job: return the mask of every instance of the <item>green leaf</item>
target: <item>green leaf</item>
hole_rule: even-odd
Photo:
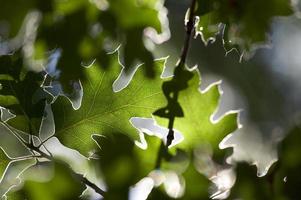
[[[140,175],[140,179],[155,170],[172,171],[179,173],[179,174],[184,172],[186,170],[190,160],[189,161],[189,156],[184,152],[178,149],[171,153],[169,152],[164,152],[164,153],[163,157],[167,159],[161,161],[160,166],[160,170],[157,165],[158,157],[161,152],[159,151],[163,151],[164,145],[161,140],[157,137],[153,136],[146,136],[146,140],[148,145],[147,149],[142,149],[136,145],[134,150],[138,160],[136,164],[140,166],[139,170],[137,170],[136,174]]]
[[[150,136],[146,136],[148,146],[146,150],[140,148],[128,137],[119,133],[112,133],[107,136],[95,136],[93,137],[100,147],[96,153],[100,158],[94,161],[99,164],[107,186],[107,197],[114,199],[121,199],[128,195],[130,186],[133,186],[142,179],[146,177],[150,177],[158,181],[164,172],[171,171],[182,173],[187,167],[189,162],[188,158],[179,152],[174,156],[170,156],[169,162],[163,161],[162,171],[156,168],[155,166],[157,159],[157,153],[162,142],[158,137]]]
[[[205,45],[206,45],[210,42],[215,42],[215,38],[218,33],[219,33],[220,29],[220,22],[219,22],[215,13],[211,12],[206,14],[201,17],[201,20],[198,21],[196,28],[196,35],[200,35]]]
[[[134,0],[110,0],[109,3],[109,7],[108,11],[115,19],[116,24],[121,30],[119,34],[121,34],[123,38],[118,38],[121,44],[122,58],[121,60],[126,70],[130,70],[140,63],[145,63],[144,68],[146,75],[154,78],[155,73],[154,66],[154,58],[150,50],[148,50],[144,44],[145,35],[144,30],[151,28],[158,33],[163,33],[165,28],[160,19],[159,16],[164,17],[160,12],[164,9],[162,1],[156,0],[148,1],[144,0],[140,1]],[[131,15],[127,14],[131,12]]]
[[[74,111],[67,100],[63,98],[59,98],[53,105],[53,110],[56,128],[56,135],[64,145],[78,150],[85,155],[92,151],[95,143],[90,136],[94,134],[109,135],[113,132],[119,132],[128,135],[134,139],[138,139],[138,134],[129,121],[131,117],[151,117],[152,112],[163,102],[164,98],[161,91],[161,82],[160,73],[166,60],[160,60],[156,62],[157,78],[152,80],[146,79],[141,70],[137,71],[130,85],[125,89],[117,93],[113,93],[112,86],[120,71],[120,65],[113,60],[112,66],[106,71],[96,65],[90,67],[82,70],[87,78],[82,81],[84,95],[80,109]]]
[[[70,168],[65,165],[58,163],[52,164],[45,162],[43,163],[38,163],[27,170],[23,175],[25,178],[24,185],[21,190],[14,192],[8,193],[8,200],[22,200],[24,199],[37,200],[43,199],[44,200],[55,200],[82,199],[79,197],[85,188],[84,184],[77,180]],[[38,174],[41,177],[34,176]],[[39,178],[36,181],[35,178]]]
[[[161,23],[159,20],[158,15],[158,11],[156,8],[156,4],[161,3],[157,0],[148,1],[144,0],[140,1],[134,0],[109,0],[109,8],[110,10],[115,16],[118,20],[119,25],[124,29],[130,29],[138,27],[153,27],[158,32],[162,32]],[[128,14],[131,13],[131,15]]]
[[[185,191],[182,197],[176,199],[187,200],[186,199],[192,200],[203,199],[209,199],[208,189],[210,183],[208,179],[196,171],[192,164],[190,164],[188,168],[182,176],[184,177],[185,181]],[[154,188],[150,194],[148,198],[150,200],[154,200],[161,199],[168,200],[175,199],[167,195],[164,189],[165,188],[160,187],[158,188]]]
[[[23,60],[19,52],[17,52],[13,55],[6,55],[0,57],[0,75],[1,73],[0,82],[1,86],[0,93],[0,106],[4,107],[10,110],[16,117],[10,119],[8,123],[13,127],[23,131],[29,133],[37,135],[39,127],[44,111],[46,95],[46,91],[45,93],[40,86],[44,78],[41,74],[28,71],[23,67]]]
[[[1,0],[0,2],[1,4],[0,21],[7,21],[9,22],[9,26],[4,28],[9,28],[5,31],[0,33],[1,39],[8,39],[8,38],[16,36],[19,30],[26,15],[33,8],[35,4],[35,0],[27,0],[29,1],[17,0],[5,1],[5,2]]]
[[[59,73],[54,78],[62,83],[64,92],[68,93],[72,93],[72,81],[82,80],[86,78],[85,73],[83,74],[81,65],[88,65],[96,60],[100,63],[100,67],[107,69],[110,65],[107,53],[114,51],[119,45],[121,54],[120,60],[127,72],[131,72],[137,65],[144,63],[144,71],[147,76],[154,78],[155,73],[155,69],[154,57],[151,51],[146,47],[145,43],[146,33],[155,32],[159,34],[163,33],[167,29],[165,24],[161,21],[163,5],[160,0],[144,1],[131,0],[97,1],[79,1],[72,0],[68,1],[54,1],[53,10],[42,22],[37,41],[45,43],[46,49],[51,50],[58,48],[62,50],[60,59],[57,66]]]
[[[0,178],[1,176],[0,180],[1,180],[4,173],[7,167],[10,162],[11,161],[5,153],[3,149],[1,147],[0,149]]]
[[[139,171],[143,171],[145,175],[146,174],[145,170],[142,165],[140,167],[139,162],[140,160],[135,153],[134,149],[138,147],[134,143],[129,137],[125,135],[120,133],[114,132],[107,136],[94,136],[93,139],[99,144],[100,148],[98,148],[96,153],[100,157],[94,162],[98,163],[107,187],[107,194],[106,198],[113,199],[122,199],[128,196],[128,191],[129,187],[137,182],[141,176]]]
[[[222,23],[226,25],[223,37],[224,45],[227,52],[231,51],[235,47],[239,53],[248,56],[259,45],[266,43],[267,37],[270,27],[271,20],[275,17],[280,16],[287,16],[293,14],[290,0],[268,0],[264,1],[258,0],[247,1],[241,0],[230,0],[232,1],[224,0],[221,1],[217,0],[198,0],[198,5],[196,11],[196,15],[200,18],[197,31],[201,32],[203,36],[203,40],[206,44],[206,37],[213,36],[217,33],[217,29],[211,29],[218,23]],[[201,25],[202,30],[198,29]]]
[[[36,160],[31,158],[27,159],[14,160],[8,164],[7,169],[4,174],[1,174],[0,191],[0,197],[2,198],[15,186],[19,186],[20,182],[20,176],[29,167],[35,164],[36,162]]]
[[[203,92],[200,91],[200,76],[198,70],[195,69],[190,72],[192,77],[188,82],[188,86],[186,89],[179,92],[178,102],[181,107],[182,111],[178,111],[179,113],[183,112],[183,116],[178,115],[175,119],[173,128],[179,131],[184,135],[184,139],[177,147],[187,150],[191,150],[204,143],[210,143],[214,150],[218,149],[218,145],[225,136],[237,129],[237,112],[230,112],[226,114],[220,119],[217,121],[213,121],[212,118],[218,107],[220,96],[219,82],[211,85]],[[156,117],[156,119],[160,125],[167,127],[169,120],[167,119]],[[171,112],[175,112],[172,109]]]

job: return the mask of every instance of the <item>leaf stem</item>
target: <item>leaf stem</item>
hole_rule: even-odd
[[[182,48],[179,62],[177,64],[176,68],[184,68],[188,54],[190,46],[190,42],[195,28],[195,13],[194,13],[196,5],[196,0],[192,0],[189,10],[189,17],[188,21],[186,25],[186,33],[183,46]],[[173,129],[175,118],[175,116],[173,116],[173,117],[169,119],[169,123],[168,126],[169,132],[167,136],[167,142],[166,146],[168,147],[172,142],[172,141],[174,138],[174,133]],[[173,99],[176,101],[177,101],[179,92],[177,89],[174,93]],[[174,76],[178,76],[180,75],[175,73]]]
[[[95,192],[103,196],[104,197],[106,197],[106,192],[101,189],[96,185],[90,181],[85,177],[81,174],[75,173],[74,171],[74,175],[82,182],[86,185],[93,189]]]
[[[85,177],[81,174],[76,173],[76,172],[71,169],[71,173],[79,180],[86,185],[90,187],[97,193],[104,197],[106,196],[106,192],[101,189],[95,184],[90,181]],[[32,149],[34,151],[38,153],[43,157],[52,161],[53,161],[53,157],[47,154],[42,151],[37,147],[34,146],[30,144],[27,146]]]
[[[54,158],[51,153],[45,148],[47,152],[49,152],[49,155],[41,150],[40,148],[42,145],[35,146],[31,137],[30,141],[27,142],[22,138],[8,125],[4,122],[0,123],[2,124],[29,150],[33,155],[21,157],[17,159],[37,158],[45,158],[49,160],[50,161],[54,161]],[[106,196],[106,192],[101,189],[95,184],[90,181],[85,177],[81,174],[79,174],[74,171],[70,168],[71,173],[80,181],[86,185],[90,187],[97,193],[104,197]],[[38,154],[40,155],[36,155],[36,153]]]
[[[189,10],[189,15],[188,22],[184,25],[186,25],[186,32],[183,45],[180,56],[180,59],[177,64],[175,69],[174,74],[172,81],[176,82],[180,80],[179,77],[181,75],[180,71],[184,69],[189,50],[191,41],[191,39],[195,30],[195,16],[196,0],[192,0],[191,3]],[[168,156],[168,148],[171,144],[174,139],[174,132],[173,128],[176,115],[171,115],[167,118],[169,119],[168,127],[169,131],[167,137],[166,145],[162,142],[160,147],[158,151],[158,154],[157,159],[155,165],[155,169],[161,168],[160,167],[163,158]],[[176,102],[178,101],[178,97],[179,93],[183,88],[179,87],[173,91],[173,95],[169,100],[169,101]],[[169,111],[172,112],[172,110]]]
[[[91,188],[97,193],[104,197],[106,196],[106,192],[99,188],[97,185],[90,181],[85,177],[81,174],[76,173],[76,172],[71,169],[71,173],[79,180],[83,183]],[[40,154],[40,156],[52,161],[54,160],[52,156],[47,154],[40,150],[41,149],[37,147],[32,144],[28,144],[27,147]]]
[[[180,59],[179,63],[178,63],[177,67],[182,66],[186,63],[186,60],[190,46],[190,42],[192,37],[192,33],[194,32],[195,26],[195,13],[194,13],[196,6],[196,0],[192,0],[189,10],[189,16],[188,21],[186,25],[186,34],[183,47],[182,48]]]

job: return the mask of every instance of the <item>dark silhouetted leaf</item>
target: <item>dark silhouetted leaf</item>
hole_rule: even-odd
[[[240,55],[248,57],[257,46],[266,43],[267,37],[270,27],[270,23],[273,18],[279,16],[287,16],[293,14],[290,0],[268,0],[264,1],[258,0],[247,1],[239,0],[198,0],[198,5],[195,14],[199,16],[199,22],[197,25],[197,33],[201,32],[203,41],[206,43],[213,38],[217,34],[219,30],[216,26],[220,23],[224,23],[225,27],[223,35],[224,46],[227,52],[228,52],[236,48]]]
[[[23,61],[19,51],[13,55],[1,56],[0,59],[0,82],[1,86],[0,95],[0,105],[10,110],[10,111],[17,116],[9,121],[9,124],[14,127],[25,132],[37,135],[40,124],[44,111],[45,104],[45,100],[47,96],[40,86],[42,83],[44,77],[41,74],[28,71],[23,67]]]

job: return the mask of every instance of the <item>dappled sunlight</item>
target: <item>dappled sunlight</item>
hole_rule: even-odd
[[[161,139],[162,139],[165,145],[167,141],[167,137],[169,130],[170,129],[161,126],[157,124],[155,120],[152,118],[140,118],[134,117],[130,119],[131,124],[139,131],[139,133],[140,141],[135,141],[135,144],[141,148],[144,149],[148,148],[147,147],[147,143],[145,139],[144,134],[150,135],[151,136],[153,135]],[[176,130],[174,130],[174,138],[172,142],[169,147],[170,148],[178,144],[179,143],[183,140],[184,140],[183,134]]]
[[[227,136],[219,145],[221,149],[232,147],[233,149],[233,154],[227,158],[227,163],[235,165],[236,162],[246,161],[253,165],[256,165],[257,169],[257,176],[265,176],[273,163],[277,161],[278,158],[276,145],[279,141],[279,138],[271,138],[268,140],[262,137],[261,133],[253,127],[246,126],[232,134]],[[248,132],[244,132],[245,129]]]
[[[142,200],[153,199],[158,200],[183,199],[187,200],[204,199],[254,200],[265,199],[298,199],[301,163],[300,152],[301,91],[300,70],[301,63],[300,14],[300,0],[203,1],[199,0],[180,1],[171,0],[10,0],[1,3],[0,10],[0,199],[61,200],[86,200],[117,199]]]
[[[195,159],[194,164],[198,172],[202,174],[208,178],[212,183],[209,189],[210,197],[213,199],[226,199],[230,195],[231,189],[235,183],[236,177],[235,171],[234,171],[233,167],[229,166],[223,166],[215,162],[212,157],[213,153],[212,149],[209,144],[208,145],[204,145],[201,147],[195,149],[194,153]]]
[[[146,177],[140,180],[140,181],[130,188],[129,195],[129,200],[146,200],[151,191],[154,186],[154,182],[152,178],[148,177]]]

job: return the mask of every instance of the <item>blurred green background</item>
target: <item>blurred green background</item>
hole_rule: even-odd
[[[129,188],[138,182],[144,175],[163,177],[172,177],[178,185],[171,185],[170,191],[162,185],[154,189],[148,199],[171,199],[179,196],[179,199],[208,199],[215,189],[207,178],[203,165],[225,168],[231,168],[224,161],[224,157],[233,153],[232,160],[238,162],[234,168],[236,180],[227,199],[263,200],[267,199],[286,200],[300,200],[300,188],[301,151],[299,143],[301,139],[300,123],[301,117],[301,78],[301,19],[298,12],[293,16],[274,19],[271,23],[270,37],[271,43],[270,47],[258,49],[250,59],[239,62],[239,55],[233,51],[226,56],[221,34],[218,35],[216,41],[205,46],[199,37],[193,40],[187,61],[190,67],[197,65],[201,73],[202,90],[214,82],[222,80],[223,93],[218,111],[213,118],[218,119],[227,111],[240,109],[240,122],[244,126],[233,134],[224,144],[229,147],[236,146],[236,150],[228,150],[214,161],[202,158],[207,156],[212,157],[209,149],[201,150],[203,157],[190,163],[186,160],[193,155],[175,156],[175,162],[171,164],[165,163],[163,169],[185,171],[176,175],[163,172],[152,171],[160,143],[153,137],[147,138],[150,146],[147,152],[143,152],[135,146],[133,141],[118,132],[104,140],[100,139],[101,148],[98,153],[101,159],[95,163],[97,173],[106,184],[109,193],[107,199],[125,199],[129,192]],[[98,11],[92,1],[78,0],[0,0],[0,56],[19,48],[21,37],[17,37],[23,21],[29,12],[38,10],[44,16],[31,45],[31,36],[22,44],[34,49],[34,59],[47,59],[53,49],[62,48],[65,52],[58,64],[65,66],[80,66],[79,63],[89,63],[97,57],[102,67],[110,66],[106,54],[115,49],[125,37],[128,45],[122,49],[126,66],[135,65],[135,55],[146,64],[145,73],[146,77],[152,77],[153,58],[169,56],[167,66],[174,67],[178,59],[184,39],[184,17],[190,2],[186,0],[166,0],[164,4],[168,11],[168,17],[171,36],[169,40],[156,46],[152,53],[142,45],[143,41],[136,42],[137,36],[143,32],[144,26],[154,26],[160,32],[158,22],[145,19],[141,19],[142,26],[134,30],[130,28],[131,3],[124,1],[124,5],[116,3],[116,13],[121,12],[120,18],[125,19],[122,25],[123,36],[115,29],[118,23],[114,13],[96,14]],[[85,187],[69,174],[70,168],[58,162],[56,165],[41,163],[26,173],[28,177],[41,172],[41,176],[49,177],[48,180],[26,180],[23,186],[8,194],[7,199],[53,200],[82,199],[100,199],[90,193],[80,196]],[[70,91],[70,80],[78,77],[85,78],[77,67],[63,69],[60,79],[66,91]],[[258,172],[255,166],[245,162],[254,163],[264,172],[268,166],[273,165],[265,177],[257,177]],[[99,36],[87,35],[87,29],[104,33]],[[106,10],[106,0],[96,1],[101,9]],[[91,25],[92,20],[103,23],[101,27]],[[2,137],[0,144],[4,145],[9,138]],[[197,165],[198,161],[202,167],[198,170]],[[227,187],[217,189],[228,191]],[[185,193],[181,194],[181,189],[185,188]],[[274,163],[278,156],[280,161]],[[149,5],[156,1],[148,1]],[[36,62],[35,67],[41,66]],[[130,46],[133,42],[137,46]],[[57,19],[52,21],[54,15]]]

